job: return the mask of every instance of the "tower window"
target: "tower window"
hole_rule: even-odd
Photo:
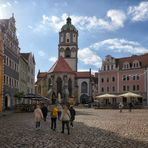
[[[69,42],[69,39],[67,39],[67,42]]]
[[[65,57],[68,57],[66,58],[71,57],[71,52],[69,48],[66,48],[65,53]]]

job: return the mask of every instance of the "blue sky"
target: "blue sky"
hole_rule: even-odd
[[[148,52],[148,1],[146,0],[140,1],[142,0],[0,0],[0,18],[10,18],[13,12],[16,20],[17,34],[20,44],[21,52],[31,52],[34,54],[36,62],[36,74],[40,68],[41,71],[48,71],[54,63],[57,58],[58,54],[58,40],[60,28],[66,23],[66,18],[70,15],[72,22],[79,31],[79,41],[78,45],[79,49],[78,56],[78,70],[89,70],[90,67],[94,71],[98,71],[101,65],[102,60],[109,54],[117,58],[121,57],[130,56],[134,54],[142,54]]]

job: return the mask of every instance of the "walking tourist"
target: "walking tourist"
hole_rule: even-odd
[[[41,109],[43,114],[44,120],[45,122],[47,117],[48,111],[47,106],[44,105],[46,104],[42,104],[42,108]]]
[[[34,111],[35,120],[36,124],[36,129],[40,129],[40,123],[42,118],[43,120],[43,115],[39,105],[37,105],[35,110]]]
[[[70,124],[73,128],[73,122],[75,119],[75,117],[76,113],[74,107],[73,109],[73,105],[72,107],[71,105],[69,109],[71,117],[70,120]]]
[[[56,124],[58,115],[58,109],[56,105],[54,104],[51,108],[51,130],[52,128],[55,132],[56,128]]]
[[[133,105],[131,101],[128,105],[129,105],[129,112],[133,111],[132,110]]]
[[[62,125],[62,129],[61,133],[64,133],[65,125],[65,123],[67,128],[68,134],[69,136],[70,132],[69,124],[70,118],[70,111],[69,111],[67,106],[65,105],[64,104],[63,109],[61,117]]]
[[[122,102],[119,103],[119,107],[120,113],[121,113],[124,106]]]

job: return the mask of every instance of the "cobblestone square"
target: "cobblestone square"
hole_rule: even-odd
[[[61,123],[62,122],[58,121],[58,126],[56,131],[52,131],[50,128],[50,116],[48,116],[47,122],[42,121],[40,130],[35,130],[35,126],[33,113],[14,113],[4,116],[0,116],[0,148],[148,148],[148,110],[134,110],[130,113],[128,110],[124,110],[120,114],[118,110],[106,110],[83,108],[77,108],[76,110],[77,116],[76,114],[76,119],[74,123],[74,128],[70,128],[70,135],[67,134],[66,130],[64,134],[61,133]]]

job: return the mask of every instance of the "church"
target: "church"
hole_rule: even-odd
[[[81,103],[83,104],[91,102],[93,97],[94,90],[94,83],[95,77],[91,74],[91,70],[78,72],[78,49],[79,51],[78,44],[78,31],[74,25],[72,25],[71,19],[69,16],[66,21],[67,21],[65,25],[63,25],[59,33],[58,55],[58,57],[57,61],[53,64],[53,66],[46,72],[40,72],[40,69],[37,75],[37,80],[35,84],[35,88],[36,94],[46,97],[50,99],[61,99],[60,101],[62,102],[66,102],[70,101],[71,97],[73,99],[75,103]]]

